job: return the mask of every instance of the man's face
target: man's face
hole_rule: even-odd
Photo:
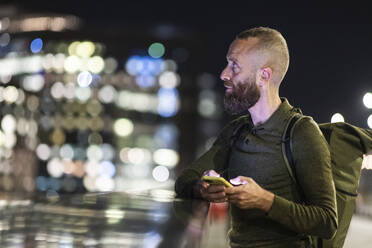
[[[256,104],[260,97],[260,90],[256,83],[256,72],[257,70],[254,65],[254,60],[249,58],[249,49],[255,44],[256,40],[251,38],[246,40],[235,40],[231,45],[227,55],[227,60],[228,64],[221,74],[221,78],[224,82],[226,89],[224,101],[225,110],[229,113],[234,114],[238,114],[248,110],[250,108]]]

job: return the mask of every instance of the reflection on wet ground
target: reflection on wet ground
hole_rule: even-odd
[[[208,212],[209,204],[204,201],[175,199],[172,191],[157,189],[144,192],[128,193],[95,193],[75,195],[66,195],[55,198],[47,199],[42,197],[29,199],[7,195],[2,197],[0,201],[0,247],[198,247],[203,233],[203,226]]]
[[[136,191],[64,195],[56,197],[47,197],[38,196],[30,198],[9,194],[0,194],[0,247],[64,247],[138,247],[151,248],[155,247],[170,248],[180,247],[185,248],[220,248],[227,247],[227,232],[229,221],[227,204],[209,204],[205,201],[176,199],[173,191],[164,189],[154,189],[144,191]],[[370,213],[370,207],[358,207],[357,212],[354,216],[345,243],[344,248],[359,247],[367,247],[372,241],[370,233],[372,229],[372,219],[364,213]]]

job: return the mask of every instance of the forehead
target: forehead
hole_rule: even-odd
[[[251,37],[247,39],[237,39],[232,42],[230,46],[228,51],[227,58],[229,60],[237,60],[239,57],[246,56],[251,49],[257,44],[258,40],[257,38]]]

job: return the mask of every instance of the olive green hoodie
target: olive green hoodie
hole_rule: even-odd
[[[290,105],[286,99],[282,97],[282,103],[279,107],[265,123],[254,126],[249,115],[242,116],[228,124],[221,132],[213,146],[203,155],[183,171],[177,179],[175,189],[179,197],[193,197],[193,186],[200,178],[204,171],[212,169],[220,173],[228,170],[231,178],[239,175],[251,177],[263,188],[275,194],[273,205],[267,214],[257,209],[242,210],[233,205],[229,206],[232,219],[229,235],[231,247],[301,247],[306,234],[328,239],[332,237],[337,229],[337,217],[335,191],[332,175],[330,155],[326,141],[318,126],[310,117],[304,118],[297,124],[292,136],[293,152],[297,179],[304,193],[305,199],[301,199],[297,188],[289,176],[281,150],[282,135],[288,120],[298,111]],[[232,133],[243,123],[247,124],[235,141],[230,151]]]

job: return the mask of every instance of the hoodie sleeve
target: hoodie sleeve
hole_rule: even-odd
[[[302,204],[289,201],[279,196],[275,196],[273,204],[268,214],[270,218],[299,233],[316,236],[327,239],[332,238],[337,230],[338,222],[336,207],[336,202],[335,187],[332,174],[331,161],[328,145],[317,124],[310,118],[307,117],[300,120],[294,127],[292,138],[292,149],[296,171],[297,180],[304,194],[305,202]]]

